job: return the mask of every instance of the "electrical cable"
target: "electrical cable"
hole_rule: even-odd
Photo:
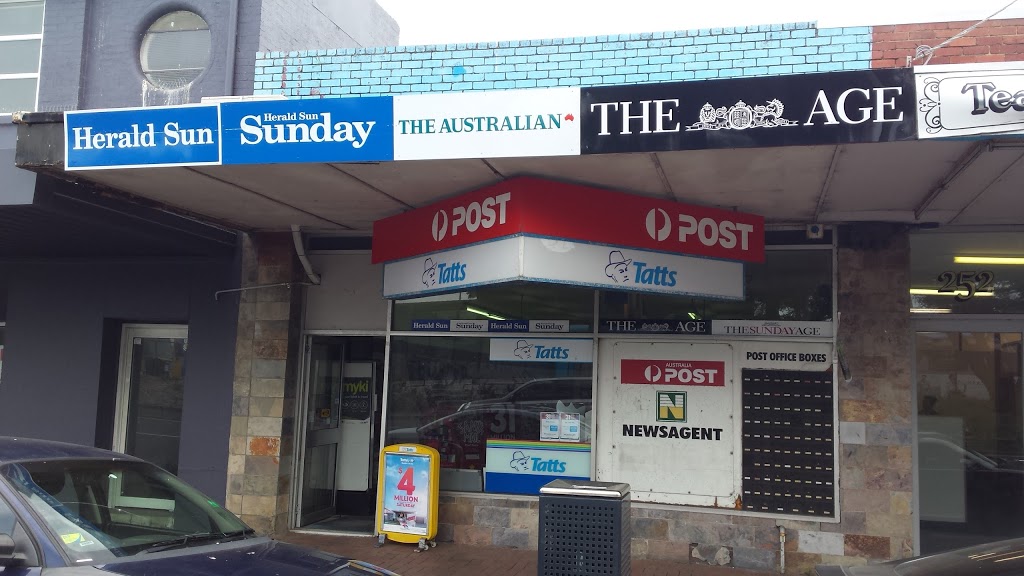
[[[1017,3],[1020,0],[1012,0],[1000,9],[989,16],[953,36],[934,47],[922,45],[916,49],[914,58],[908,58],[908,65],[922,58],[926,58],[924,64],[927,65],[936,51],[957,40],[968,34],[984,23],[987,22]]]

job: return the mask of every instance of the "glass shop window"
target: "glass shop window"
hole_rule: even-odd
[[[529,448],[492,450],[503,455],[498,463],[487,461],[489,440],[537,443],[541,441],[564,442],[585,450],[584,470],[565,470],[567,476],[589,477],[589,446],[591,431],[592,389],[592,363],[589,356],[582,362],[542,359],[524,362],[520,356],[546,356],[535,344],[539,341],[548,348],[562,347],[576,351],[592,350],[593,340],[588,338],[556,339],[552,338],[404,336],[393,336],[391,340],[387,427],[387,443],[418,443],[435,447],[441,454],[441,490],[484,491],[484,470],[507,475],[524,474],[523,481],[532,481],[530,471],[514,460],[521,457],[529,464]],[[569,426],[563,426],[560,439],[542,431],[542,423],[550,423],[554,419],[577,423],[575,435]],[[502,491],[488,486],[487,492]]]
[[[397,331],[425,330],[426,321],[438,320],[445,321],[457,320],[492,321],[553,321],[558,323],[558,329],[534,330],[548,332],[592,332],[594,290],[554,284],[520,283],[510,283],[451,293],[398,301],[394,303],[392,328]],[[507,331],[527,332],[531,330],[502,330]],[[434,331],[449,331],[442,329]]]
[[[977,233],[957,232],[933,233],[929,232],[911,235],[911,286],[910,290],[911,312],[931,314],[1024,314],[1024,236],[1018,232],[997,232]]]
[[[10,1],[2,0],[0,4],[0,114],[8,114],[24,111],[35,111],[36,107],[39,77],[40,58],[43,34],[44,2],[40,0],[32,1]]]
[[[746,264],[744,276],[746,297],[743,301],[716,300],[694,297],[602,291],[600,298],[600,320],[602,329],[607,321],[624,320],[670,321],[688,322],[715,319],[780,321],[830,321],[833,314],[833,289],[832,250],[768,250],[763,264]]]

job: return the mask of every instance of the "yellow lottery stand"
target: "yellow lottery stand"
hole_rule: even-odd
[[[435,537],[437,533],[440,461],[438,451],[431,447],[414,444],[401,444],[384,447],[380,456],[376,526],[379,547],[388,539],[397,542],[418,544],[417,552],[435,546]]]

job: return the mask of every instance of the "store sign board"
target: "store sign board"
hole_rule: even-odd
[[[520,337],[518,338],[491,338],[489,360],[494,361],[508,362],[581,363],[591,363],[593,359],[593,339],[568,339],[564,338],[550,339]]]
[[[499,333],[557,333],[570,331],[570,322],[566,320],[496,320],[483,321],[478,320],[426,319],[422,320],[412,320],[410,330],[420,332],[456,332],[473,331]]]
[[[742,299],[744,295],[743,267],[741,263],[594,244],[556,240],[529,236],[523,238],[523,279],[622,290],[664,294],[693,295],[726,299]]]
[[[632,339],[603,342],[602,354],[608,353],[608,362],[602,362],[601,382],[608,383],[597,388],[598,404],[617,408],[599,412],[597,427],[605,432],[595,437],[595,452],[600,455],[597,462],[597,479],[629,483],[636,499],[669,504],[700,504],[730,506],[739,493],[736,471],[738,467],[736,444],[738,387],[733,380],[734,350],[730,344],[665,342]]]
[[[918,113],[919,138],[960,137],[988,134],[1010,134],[1024,132],[1024,62],[1006,63],[977,63],[958,65],[926,66],[915,68],[916,87],[919,100]]]
[[[731,336],[751,336],[785,338],[814,337],[829,338],[833,336],[833,323],[826,321],[768,321],[746,320],[716,320],[712,321],[712,331],[714,335]]]
[[[744,297],[743,263],[617,247],[528,236],[514,236],[494,241],[384,264],[384,298],[405,298],[461,289],[471,286],[517,281],[535,281],[650,293],[686,295],[738,300]],[[472,321],[453,321],[448,330],[488,332],[491,328],[486,320]],[[471,328],[455,330],[456,322],[475,323]]]
[[[382,97],[245,101],[220,103],[224,164],[251,164],[390,161],[393,157],[393,102],[390,96]]]
[[[373,263],[388,262],[517,234],[522,234],[743,262],[764,262],[764,219],[756,215],[699,206],[529,177],[519,177],[374,222]]]
[[[756,342],[736,342],[737,360],[743,368],[798,371],[803,372],[818,372],[827,370],[832,366],[833,352],[831,343],[819,342],[774,342],[758,341]]]
[[[488,439],[486,451],[485,488],[487,492],[522,494],[538,494],[541,487],[556,478],[579,480],[589,480],[591,467],[591,448],[589,444],[567,442],[529,441]]]
[[[394,96],[394,160],[550,156],[578,155],[580,148],[579,114],[580,110],[580,91],[578,87],[562,88]]]
[[[65,144],[65,167],[67,171],[122,168],[191,165],[215,165],[221,162],[220,149],[219,110],[216,105],[187,105],[185,106],[134,108],[103,110],[69,111],[64,114]]]
[[[711,321],[707,320],[679,319],[653,320],[643,319],[625,319],[621,320],[601,320],[599,324],[599,333],[635,333],[658,334],[694,335],[707,335],[711,333]]]
[[[474,286],[513,281],[521,276],[520,239],[515,237],[495,241],[390,263],[384,265],[383,294],[385,298],[405,298],[447,292]],[[453,325],[461,323],[455,331],[471,331],[486,332],[488,328],[487,321],[452,321]]]
[[[582,134],[581,153],[588,154],[878,142],[913,140],[916,136],[916,124],[913,73],[910,69],[886,69],[687,82],[596,87],[583,89],[581,94]]]

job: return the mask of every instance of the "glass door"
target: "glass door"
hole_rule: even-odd
[[[341,442],[340,425],[342,389],[341,384],[342,355],[310,338],[307,344],[307,394],[305,416],[305,447],[302,465],[303,477],[300,526],[310,524],[334,515],[336,507],[336,485],[338,450]]]
[[[917,321],[915,326],[917,411],[917,463],[921,553],[930,553],[1024,535],[1024,404],[1022,344],[1023,321]]]
[[[182,325],[125,325],[122,330],[122,338],[116,410],[114,445],[117,450],[152,462],[174,474],[178,472],[178,462],[184,389],[188,328]]]
[[[303,449],[299,466],[302,480],[299,526],[313,525],[314,529],[355,533],[372,533],[374,512],[376,507],[377,447],[379,442],[385,339],[377,336],[310,336],[306,342],[307,355],[305,376]]]

